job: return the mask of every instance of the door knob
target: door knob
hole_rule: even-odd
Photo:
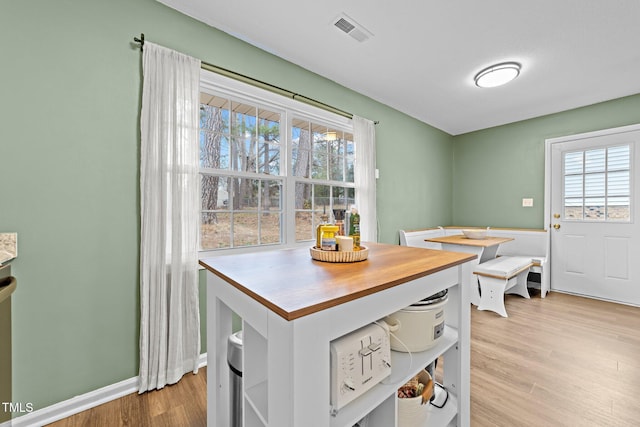
[[[555,224],[554,223],[553,228],[557,230],[560,229],[561,225],[560,227],[560,224]]]
[[[560,218],[560,214],[556,213],[552,216],[557,219]]]

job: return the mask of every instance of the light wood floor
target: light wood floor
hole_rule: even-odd
[[[611,426],[619,427],[640,425],[640,308],[625,306],[551,292],[543,301],[534,290],[530,301],[517,296],[506,296],[506,307],[510,317],[506,319],[491,312],[481,312],[472,308],[471,382],[471,426],[476,427]],[[122,426],[151,427],[206,426],[206,368],[196,375],[188,374],[176,385],[142,395],[132,394],[52,424],[56,427],[105,427]]]
[[[134,393],[96,407],[48,425],[62,427],[115,427],[120,426],[143,427],[187,427],[206,426],[206,368],[202,368],[197,374],[188,373],[176,384],[157,390],[141,394]]]
[[[471,381],[471,419],[473,427],[496,426],[617,426],[640,426],[640,308],[599,301],[552,292],[543,300],[537,292],[530,301],[514,295],[506,296],[506,306],[509,318],[503,319],[490,312],[472,310]]]

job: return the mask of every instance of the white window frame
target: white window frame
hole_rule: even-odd
[[[591,147],[573,151],[567,151],[562,154],[562,193],[563,203],[562,220],[571,222],[625,224],[632,223],[635,201],[633,197],[634,169],[634,145],[630,143],[614,143],[607,145],[595,145]],[[609,206],[609,198],[614,196],[609,196],[609,184],[608,177],[609,173],[614,173],[619,170],[610,171],[608,163],[608,149],[623,146],[629,148],[629,168],[627,170],[629,174],[629,192],[627,196],[629,200],[629,218],[624,220],[610,219],[608,214]],[[604,200],[604,218],[600,219],[587,218],[584,210],[586,209],[585,200],[587,199],[586,192],[587,186],[586,179],[588,175],[601,172],[604,176],[604,193],[602,197]],[[567,199],[566,190],[566,180],[567,176],[582,176],[582,218],[570,218],[566,216],[566,203]],[[605,163],[604,170],[600,172],[588,172],[585,170],[584,157],[588,151],[593,151],[596,150],[605,150]],[[566,158],[567,154],[580,154],[583,159],[582,170],[580,173],[566,174]]]
[[[199,253],[201,258],[226,254],[262,251],[277,248],[302,247],[313,245],[313,240],[296,242],[295,229],[295,182],[302,182],[334,186],[351,187],[355,188],[355,183],[305,178],[292,176],[290,169],[292,155],[291,130],[293,118],[308,120],[315,123],[325,124],[345,132],[353,134],[353,120],[321,109],[246,83],[205,70],[201,70],[200,83],[200,91],[222,96],[236,101],[243,102],[281,113],[280,137],[283,150],[281,154],[280,174],[277,179],[283,179],[282,202],[283,221],[282,226],[282,243],[263,245],[216,249],[202,249]],[[243,172],[237,171],[229,171],[232,176],[241,176]],[[263,176],[268,179],[268,175]]]

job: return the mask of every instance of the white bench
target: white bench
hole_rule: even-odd
[[[549,234],[548,230],[539,229],[509,228],[488,228],[488,236],[496,237],[511,238],[514,240],[501,244],[498,249],[497,256],[515,256],[530,257],[533,264],[530,270],[531,273],[536,273],[540,275],[540,282],[528,281],[528,287],[540,288],[540,297],[545,298],[550,289],[550,271],[548,263],[549,257]],[[464,227],[455,227],[444,227],[445,235],[461,234]],[[470,228],[479,228],[477,227],[467,227]]]
[[[549,234],[547,230],[527,229],[490,228],[487,235],[498,237],[509,237],[515,240],[501,244],[497,252],[497,256],[518,256],[529,257],[533,265],[529,272],[540,274],[540,297],[545,298],[550,289],[550,269],[548,264],[549,240]],[[529,287],[538,287],[538,283],[529,281]]]
[[[439,243],[424,241],[429,238],[440,237],[446,236],[443,227],[437,227],[435,228],[430,228],[415,230],[399,230],[400,245],[404,246],[408,246],[442,250],[442,245]]]
[[[527,277],[530,267],[533,265],[529,257],[520,257],[502,256],[477,265],[474,269],[474,273],[477,277],[480,285],[480,302],[478,306],[478,310],[488,310],[493,311],[504,317],[508,317],[504,304],[504,295],[513,293],[528,299],[530,298],[527,288]]]

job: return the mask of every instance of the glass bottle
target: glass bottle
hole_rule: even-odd
[[[350,217],[349,236],[353,238],[353,247],[354,251],[360,250],[360,216],[356,208],[352,208]]]

